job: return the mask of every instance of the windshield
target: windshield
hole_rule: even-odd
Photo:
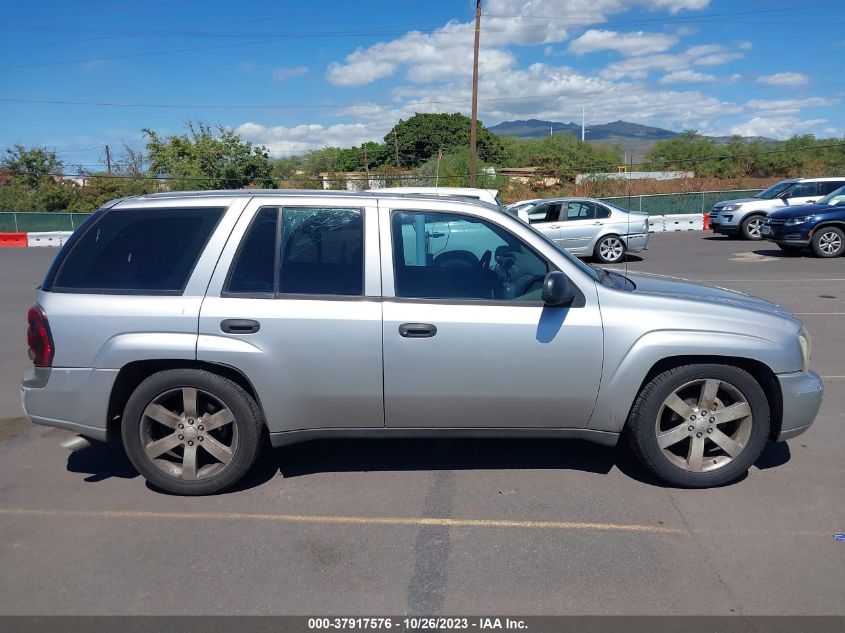
[[[843,186],[820,199],[818,201],[816,204],[823,205],[833,205],[845,203],[845,186]]]
[[[563,255],[572,263],[588,275],[594,280],[604,284],[604,279],[599,275],[595,269],[589,266],[573,255],[545,234],[538,230],[534,227],[518,220],[522,226],[526,226],[550,245],[557,251]]]
[[[778,195],[795,184],[794,181],[782,181],[775,184],[754,196],[755,198],[768,199],[773,199]]]

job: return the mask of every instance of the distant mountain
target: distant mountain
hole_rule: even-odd
[[[640,160],[655,142],[674,138],[682,134],[675,131],[618,120],[610,123],[595,125],[586,125],[585,130],[585,141],[599,145],[619,145],[628,153],[632,153],[634,161]],[[534,119],[503,122],[489,128],[493,132],[501,135],[525,138],[539,138],[554,133],[570,133],[580,139],[581,125],[574,122],[566,123]],[[774,142],[766,137],[748,137],[743,140],[750,142]],[[709,137],[718,144],[728,143],[732,137]]]

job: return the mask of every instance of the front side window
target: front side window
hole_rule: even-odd
[[[555,222],[559,220],[561,207],[561,203],[544,203],[533,208],[529,213],[529,224],[532,224],[548,222]]]
[[[363,295],[363,216],[360,209],[335,208],[297,208],[285,207],[282,212],[282,232],[280,242],[278,292],[292,294]]]
[[[181,294],[213,230],[226,210],[221,208],[202,208],[156,209],[113,209],[106,212],[78,239],[59,266],[52,284],[54,289],[114,293]]]
[[[787,199],[805,197],[813,196],[817,195],[817,189],[818,191],[817,183],[811,182],[813,183],[798,183],[791,189],[786,192]]]
[[[503,301],[539,301],[543,281],[550,268],[547,262],[511,233],[499,226],[476,217],[458,214],[411,211],[395,211],[392,215],[391,224],[393,244],[395,291],[396,297],[415,298]]]

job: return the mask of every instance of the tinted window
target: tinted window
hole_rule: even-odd
[[[544,203],[533,208],[529,213],[529,223],[532,224],[544,222],[557,222],[560,216],[561,203]]]
[[[279,292],[297,294],[363,295],[363,214],[359,209],[331,208],[284,208],[282,212],[282,234],[280,244]]]
[[[274,272],[277,228],[278,222],[278,208],[262,208],[256,215],[243,239],[231,270],[227,288],[228,292],[259,293],[272,293],[274,289]]]
[[[584,220],[595,219],[595,212],[594,205],[588,202],[575,201],[567,203],[567,220]]]
[[[81,290],[100,290],[110,292],[126,292],[141,291],[176,294],[181,293],[210,235],[225,209],[192,209],[114,209],[107,212],[80,237],[58,269],[54,282],[54,288]]]
[[[819,193],[822,195],[827,195],[840,188],[845,185],[845,181],[826,181],[819,183]]]
[[[795,198],[813,196],[817,195],[817,183],[812,182],[810,183],[799,183],[787,192],[787,198]]]
[[[606,207],[602,205],[594,204],[595,212],[595,219],[606,219],[610,217],[610,210]]]
[[[392,217],[392,229],[396,297],[410,298],[450,298],[470,300],[539,301],[543,279],[548,271],[547,263],[511,233],[496,225],[474,217],[457,214],[404,211],[396,211]]]

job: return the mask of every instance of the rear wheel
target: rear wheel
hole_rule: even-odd
[[[122,426],[123,441],[128,457],[141,474],[152,484],[164,490],[181,495],[201,495],[219,492],[235,484],[251,468],[259,452],[263,419],[254,400],[236,383],[210,372],[194,369],[174,369],[154,374],[142,382],[131,395],[125,409]]]
[[[594,253],[597,260],[606,264],[615,264],[622,260],[626,251],[626,246],[623,240],[619,237],[615,235],[609,235],[600,239],[595,248]]]
[[[742,236],[747,240],[759,241],[763,239],[762,230],[765,221],[763,215],[751,215],[743,220],[740,226]]]
[[[629,438],[635,453],[644,465],[665,481],[681,487],[701,488],[721,485],[732,481],[744,474],[757,459],[765,445],[769,432],[769,407],[764,391],[748,372],[732,366],[707,364],[682,366],[661,373],[647,384],[636,399],[628,421]]]
[[[819,257],[830,258],[842,255],[845,250],[845,232],[840,228],[833,226],[828,226],[815,231],[812,240],[812,248],[815,254]]]

